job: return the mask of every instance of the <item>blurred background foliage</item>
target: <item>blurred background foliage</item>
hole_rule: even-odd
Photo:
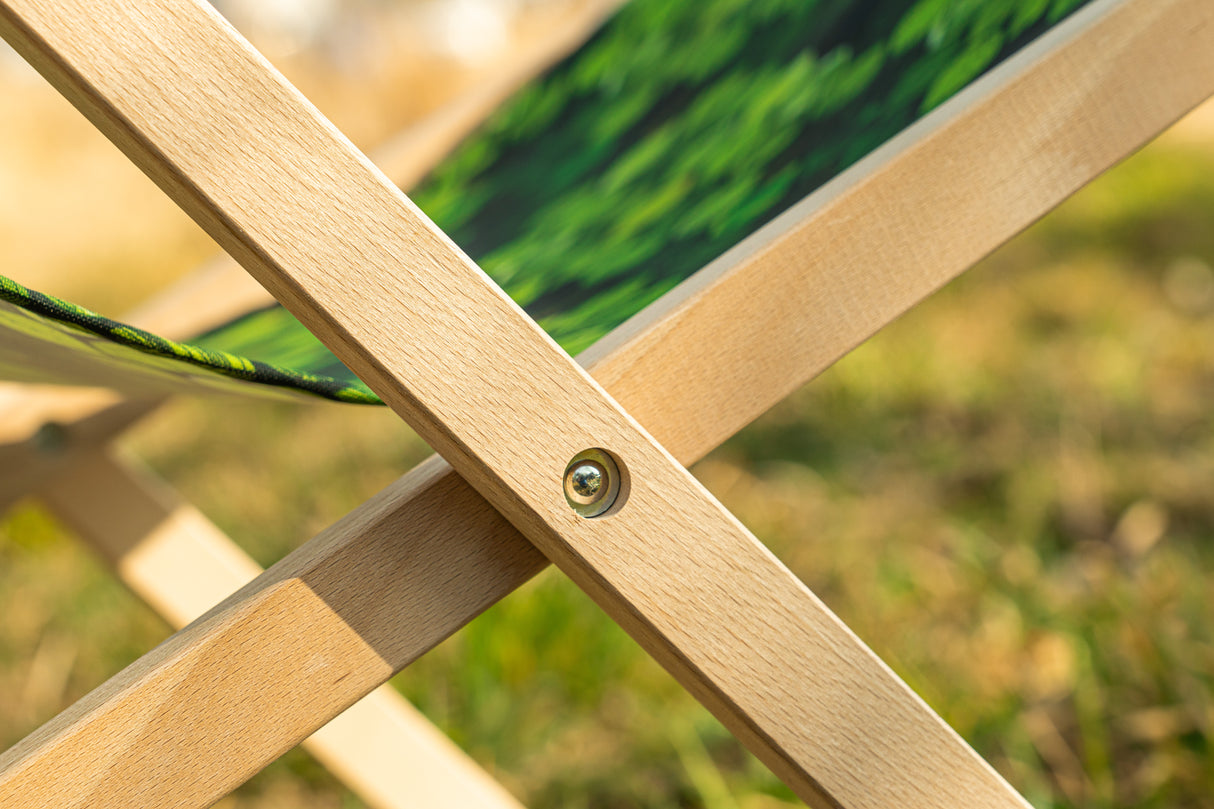
[[[1214,806],[1214,633],[1208,581],[1214,566],[1214,360],[1214,108],[1207,107],[1097,182],[780,405],[693,469],[697,476],[1038,807]],[[396,678],[396,685],[531,807],[775,807],[796,803],[784,788],[573,586],[549,570]],[[166,409],[131,437],[132,448],[267,565],[425,456],[427,449],[387,413],[339,406],[181,401]],[[0,743],[8,746],[168,635],[163,623],[134,599],[35,503],[24,503],[0,525]],[[293,751],[220,805],[227,807],[357,807],[361,804],[305,755]],[[136,279],[195,261],[204,241],[169,213],[142,219],[146,255],[101,244],[93,255],[125,256]],[[93,144],[90,133],[30,88],[0,94],[0,106],[19,98],[50,118],[24,125],[34,149]],[[90,176],[123,177],[88,191],[131,214],[143,210],[141,178],[98,169]],[[60,293],[73,293],[62,255],[61,219],[42,236],[23,232],[26,251],[46,250]],[[71,229],[107,236],[105,218],[80,217]],[[106,295],[83,282],[84,297]]]

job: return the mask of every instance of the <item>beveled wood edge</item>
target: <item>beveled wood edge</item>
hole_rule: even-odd
[[[133,460],[106,448],[86,453],[38,494],[55,515],[112,566],[124,584],[179,630],[264,571],[205,517]],[[453,809],[475,806],[491,809],[520,809],[522,805],[388,684],[380,686],[303,741],[302,745],[373,809],[411,809],[418,806]]]
[[[163,525],[154,536],[138,537],[115,530],[129,521],[92,523],[78,501],[64,499],[67,492],[107,490],[128,513],[143,495],[147,505],[165,500],[168,494],[147,494],[145,478],[98,449],[160,405],[159,401],[125,401],[112,392],[12,384],[0,387],[0,440],[0,509],[40,488],[44,500],[115,566],[122,580],[178,628],[202,612],[199,602],[182,605],[183,594],[204,590],[207,608],[254,576],[250,559],[198,513],[169,519],[185,524],[168,533]],[[514,799],[386,684],[371,693],[302,742],[320,761],[373,806],[520,806]],[[498,75],[385,142],[375,153],[376,162],[402,188],[415,184],[506,97],[579,44],[619,5],[619,0],[593,0],[582,5],[556,34],[531,48],[506,72]],[[273,297],[227,255],[221,255],[126,316],[125,321],[172,339],[185,339],[257,307],[274,303]],[[164,576],[138,575],[139,561],[132,563],[120,549],[131,550],[138,539],[139,558],[176,559],[178,564],[156,572]],[[210,558],[237,559],[234,570],[212,567],[206,577],[197,566]],[[54,446],[45,446],[38,434],[54,427]]]

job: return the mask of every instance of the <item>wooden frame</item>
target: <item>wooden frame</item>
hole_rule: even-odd
[[[0,385],[0,508],[33,494],[115,569],[119,579],[178,630],[261,572],[260,568],[213,524],[131,459],[117,456],[107,446],[116,436],[160,406],[160,400],[125,400],[107,391]],[[301,744],[368,804],[379,809],[425,806],[519,807],[518,802],[392,689],[385,685],[375,689]],[[616,2],[588,2],[573,11],[555,36],[526,48],[509,68],[387,141],[376,150],[375,161],[400,187],[411,187],[511,93],[584,40]],[[182,341],[274,300],[239,265],[224,255],[126,316],[124,321]],[[53,446],[46,446],[46,429],[54,431]]]
[[[260,573],[261,569],[203,516],[129,460],[100,449],[86,454],[38,494],[57,516],[114,566],[123,582],[178,629]],[[390,687],[380,686],[303,742],[307,750],[371,806],[389,808],[424,805],[443,807],[483,806],[519,809],[520,804]]]
[[[921,705],[894,687],[845,634],[818,623],[850,656],[874,714],[902,714],[919,729],[894,737],[905,751],[875,741],[860,760],[815,749],[769,711],[770,694],[754,693],[730,655],[702,647],[714,626],[684,638],[658,614],[638,616],[631,575],[649,561],[640,553],[622,568],[617,563],[639,536],[652,536],[672,512],[698,516],[678,525],[768,568],[772,581],[783,576],[661,451],[463,263],[458,255],[291,96],[264,82],[263,67],[218,35],[206,14],[180,3],[173,13],[189,16],[190,40],[216,45],[275,105],[273,131],[328,155],[319,164],[360,188],[362,202],[430,245],[425,258],[443,257],[442,272],[479,299],[444,328],[458,335],[461,320],[497,310],[499,318],[475,321],[499,343],[474,357],[448,356],[442,346],[468,345],[467,337],[421,349],[473,377],[496,379],[544,436],[526,469],[515,470],[492,437],[511,443],[497,416],[459,403],[418,364],[402,364],[390,337],[367,333],[343,299],[294,260],[296,246],[279,243],[294,220],[207,189],[193,155],[173,151],[172,114],[150,113],[120,87],[80,84],[96,70],[91,51],[64,64],[90,20],[40,20],[36,8],[16,22],[9,3],[5,25],[114,135],[277,289],[322,335],[456,462],[479,495],[437,461],[425,465],[297,552],[6,755],[5,793],[20,800],[27,785],[53,772],[65,806],[75,794],[134,797],[122,788],[157,771],[138,753],[154,742],[170,753],[153,767],[187,773],[171,786],[182,800],[208,801],[241,776],[230,769],[249,755],[260,761],[349,698],[408,661],[543,564],[536,551],[478,496],[483,494],[613,608],[716,710],[808,799],[849,805],[925,802],[959,791],[982,803],[1019,803],[992,773],[923,714]],[[1209,11],[1196,2],[1097,2],[903,138],[741,248],[663,307],[670,315],[656,323],[648,316],[626,327],[595,375],[633,389],[635,399],[604,383],[682,462],[693,458],[769,392],[717,409],[695,399],[696,409],[722,414],[717,426],[692,435],[677,418],[663,435],[662,419],[686,403],[648,403],[652,378],[636,369],[672,361],[661,352],[744,300],[730,286],[754,271],[786,306],[789,290],[803,289],[806,254],[844,305],[809,352],[795,352],[797,371],[770,372],[776,351],[757,335],[730,333],[728,343],[745,347],[732,363],[783,380],[821,367],[1198,102],[1214,87]],[[214,691],[177,695],[170,684],[188,667],[196,677],[217,649],[252,655],[242,638],[265,638],[276,631],[278,656],[331,654],[349,669],[286,728],[252,728],[226,758],[195,762],[209,732],[222,733],[241,717],[229,705],[193,739],[178,738],[167,727],[146,728],[137,746],[116,750],[98,741],[128,735],[148,698],[170,696],[175,716],[215,715]],[[603,444],[621,453],[632,472],[634,487],[621,513],[590,526],[573,521],[549,493],[572,449]],[[597,414],[590,426],[544,415],[503,370],[525,355],[528,374],[545,368],[563,397]],[[256,679],[216,666],[216,682],[253,688],[271,701],[311,682],[298,668],[255,656],[267,669]],[[999,134],[1044,121],[1044,141],[1009,169]],[[811,694],[802,719],[843,740],[850,736],[835,711],[850,700],[816,702]],[[410,592],[408,586],[436,570],[468,572],[448,594]],[[788,628],[823,613],[793,582],[771,610],[799,605]],[[305,650],[282,633],[283,610],[324,638]],[[942,196],[930,206],[889,207],[909,187]],[[1059,86],[1050,70],[1080,75],[1093,77],[1079,94]],[[949,167],[980,180],[973,198],[950,182]],[[354,246],[393,236],[349,224]],[[372,283],[394,283],[359,264],[341,275],[343,285],[367,272]],[[375,599],[347,584],[370,576],[385,589]],[[416,283],[407,289],[431,300],[430,316],[451,304]],[[432,620],[406,640],[394,632],[412,616]],[[957,762],[947,780],[929,774],[949,756]],[[871,758],[884,753],[903,757],[904,769]],[[794,345],[807,336],[784,321],[771,329],[792,331]],[[969,143],[977,153],[969,163],[954,154]],[[797,683],[785,681],[792,694],[814,674],[806,668]],[[690,376],[709,373],[691,356]],[[769,667],[761,684],[782,682]],[[405,560],[415,580],[399,582]],[[675,545],[669,564],[683,562]],[[957,236],[957,216],[969,225]]]
[[[130,458],[116,457],[106,444],[162,404],[159,400],[124,401],[109,391],[11,385],[0,387],[0,509],[26,495],[35,495],[113,568],[122,582],[178,630],[262,571],[259,567],[212,523]],[[375,689],[301,744],[370,806],[386,809],[419,805],[518,807],[518,802],[387,685]],[[584,40],[616,2],[588,2],[571,12],[556,35],[527,47],[507,69],[376,148],[375,161],[400,187],[411,187],[511,93]],[[126,316],[124,321],[182,341],[274,300],[239,265],[224,255]],[[54,431],[53,446],[48,449],[44,432]]]
[[[124,430],[160,406],[160,400],[126,401],[107,391],[14,385],[0,387],[0,508],[32,493],[112,566],[122,582],[178,630],[262,571],[220,530],[132,459],[116,456],[106,445]],[[392,689],[385,685],[375,689],[301,744],[370,806],[385,809],[418,805],[518,807],[518,802]],[[401,187],[410,188],[510,94],[583,41],[619,2],[594,0],[572,10],[554,36],[523,49],[509,68],[377,147],[375,162]],[[123,321],[183,341],[274,300],[239,265],[224,255],[126,316]],[[54,430],[54,447],[48,451],[43,435],[46,427]]]

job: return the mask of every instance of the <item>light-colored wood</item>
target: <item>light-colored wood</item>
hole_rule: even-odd
[[[424,465],[137,661],[0,758],[0,805],[7,807],[119,807],[208,806],[321,725],[314,718],[335,716],[392,674],[396,661],[412,660],[545,565],[543,557],[439,460]],[[389,617],[403,615],[412,625],[402,633]],[[461,516],[488,533],[462,532]],[[351,536],[360,536],[366,544],[349,545]],[[467,576],[449,579],[452,568]]]
[[[498,74],[377,146],[370,156],[374,162],[396,185],[407,190],[418,182],[508,96],[584,41],[623,0],[586,0],[569,13],[562,26],[545,39],[523,48],[509,70]],[[186,341],[250,311],[276,303],[274,297],[228,255],[222,253],[185,278],[122,317],[124,322],[173,340]],[[48,421],[67,426],[116,405],[128,413],[127,405],[116,393],[101,390],[5,384],[0,385],[0,458],[7,444],[25,442]],[[7,499],[0,494],[0,505],[35,487],[30,484]],[[22,457],[28,463],[36,462],[28,454]],[[5,480],[0,480],[0,493],[5,492]]]
[[[190,637],[242,648],[241,631],[251,644],[262,626],[275,627],[267,591],[284,589],[291,576],[323,585],[312,599],[302,631],[323,636],[350,626],[341,616],[355,616],[365,648],[351,667],[359,676],[337,679],[328,695],[339,706],[408,662],[483,607],[522,582],[544,561],[459,481],[430,468],[430,480],[412,475],[292,556],[235,599],[215,611]],[[1145,134],[1162,128],[1212,89],[1211,47],[1192,31],[1209,30],[1209,8],[1200,2],[1162,4],[1135,0],[1084,29],[1083,36],[1063,43],[1041,62],[1016,59],[1018,70],[999,91],[955,120],[942,120],[953,106],[936,116],[933,149],[960,148],[969,137],[994,145],[978,156],[975,178],[1001,177],[1002,149],[1018,134],[1007,126],[1029,109],[1060,124],[1025,160],[1022,183],[1017,183],[1018,167],[1011,166],[1004,185],[976,190],[988,205],[1005,205],[1032,191],[1042,168],[1057,165],[1050,153],[1086,156],[1067,177],[1080,181],[1136,147]],[[661,345],[684,346],[682,337],[721,320],[697,321],[700,316],[765,294],[762,284],[737,295],[736,286],[717,284],[688,299],[658,341],[636,336],[594,372],[682,460],[688,463],[710,447],[711,438],[682,429],[682,423],[702,412],[722,411],[718,432],[748,408],[764,408],[764,389],[743,407],[722,407],[730,394],[724,383],[698,399],[650,396],[649,389],[681,377],[678,351],[662,356]],[[89,697],[43,731],[44,750],[33,739],[4,758],[10,765],[24,753],[32,774],[73,770],[87,774],[106,763],[135,777],[142,771],[138,758],[106,760],[113,746],[91,747],[75,742],[87,730],[72,723],[92,709],[121,723],[141,683],[158,689],[153,670],[180,658],[189,642],[174,641]],[[916,223],[925,211],[890,204],[902,190],[885,184],[903,175],[898,166],[922,165],[927,172],[967,172],[969,166],[916,163],[917,145],[882,167],[883,180],[867,183],[861,178],[829,205],[821,204],[805,227],[806,241],[820,227],[823,242],[842,252],[857,249],[843,240],[824,238],[839,222],[881,211],[892,237],[919,250],[946,249],[916,236]],[[217,771],[231,762],[204,762],[206,727],[187,739],[168,734],[170,764],[209,784],[214,797],[278,754],[269,748],[237,738],[241,752],[256,751],[238,774]],[[825,335],[819,352],[793,366],[788,373],[817,371],[859,336],[884,324],[880,309],[862,309],[860,327]],[[803,271],[776,240],[755,254],[753,273],[766,266],[777,297],[787,293],[777,282]],[[331,705],[318,702],[283,714],[287,736],[320,725]],[[186,718],[221,706],[233,723],[249,718],[237,704],[214,706],[201,697],[192,705],[180,694],[173,711]],[[1098,110],[1056,75],[1060,59],[1089,80],[1088,94],[1105,102]],[[753,364],[775,366],[789,343],[773,339],[754,343]],[[941,216],[966,222],[968,199],[939,200]],[[382,587],[382,603],[365,597],[363,573],[392,572],[369,580],[372,587]],[[992,243],[973,245],[981,253],[1024,224],[1012,220],[1005,231],[990,229]],[[927,288],[905,288],[904,307],[928,293],[937,280],[926,277]],[[838,287],[864,299],[863,274],[848,266],[856,281]],[[1085,114],[1123,123],[1104,129],[1083,124]],[[810,322],[830,314],[811,300],[803,318]],[[709,374],[714,365],[692,364],[685,371],[693,377]],[[1068,188],[1063,182],[1039,212],[1058,201]],[[259,690],[278,681],[268,670],[263,683],[247,680]],[[439,622],[419,632],[420,621],[437,618]],[[298,649],[291,659],[300,664],[308,658]],[[281,705],[297,703],[286,690]],[[725,344],[736,338],[732,329],[724,331]],[[426,578],[433,570],[444,573],[438,581]],[[877,257],[885,244],[868,244]]]
[[[1140,31],[1112,16],[1096,31],[1090,22],[1110,4],[1099,2],[978,81],[958,98],[914,126],[698,273],[578,358],[587,366],[629,343],[630,373],[657,380],[677,373],[684,396],[711,404],[680,412],[662,443],[669,448],[679,441],[718,443],[777,401],[1153,135],[1208,94],[1209,61],[1201,49],[1160,52],[1149,28]],[[184,339],[274,298],[226,255],[132,314],[126,321],[173,339]],[[526,75],[524,71],[458,101],[378,150],[374,160],[399,184],[408,187],[490,108],[487,103]],[[29,395],[29,386],[0,388],[0,442],[26,441],[46,420],[66,424],[114,404],[116,396],[102,391],[66,392],[45,389]],[[922,204],[888,206],[881,216],[861,217],[857,212],[874,206],[892,177]],[[529,68],[541,68],[602,11],[593,9],[570,32],[524,61]],[[650,410],[681,406],[666,386],[654,385],[635,396],[648,398]],[[862,230],[831,240],[822,237],[829,219]],[[1082,87],[1056,82],[1056,75],[1083,75]],[[610,391],[613,381],[595,375]]]
[[[84,454],[64,474],[37,494],[67,526],[96,550],[120,575],[125,584],[175,628],[181,628],[262,572],[256,562],[237,547],[211,541],[219,531],[205,517],[132,465],[102,449]]]
[[[123,402],[113,392],[10,385],[0,392],[0,510],[34,490],[114,565],[121,579],[178,629],[262,571],[198,512],[178,503],[151,534],[139,537],[132,513],[161,510],[170,493],[150,494],[146,478],[97,450],[156,407],[160,402]],[[517,802],[391,688],[379,687],[303,742],[316,757],[372,806],[518,806]],[[512,92],[585,39],[619,0],[594,0],[579,8],[558,32],[520,55],[509,70],[461,97],[378,148],[373,159],[398,186],[411,187]],[[185,340],[249,310],[274,303],[273,297],[229,257],[224,254],[127,316],[123,321],[176,340]],[[47,446],[37,435],[49,427],[55,431],[54,446]],[[105,514],[90,511],[105,505]]]
[[[201,2],[93,2],[84,7],[53,7],[30,0],[7,5],[28,58],[458,471],[485,498],[595,600],[802,798],[818,806],[927,808],[949,799],[979,806],[1025,806],[1020,797],[534,323],[209,7]],[[566,505],[559,480],[569,459],[588,447],[606,447],[627,470],[626,495],[609,517],[583,520]]]
[[[407,190],[421,181],[448,154],[514,92],[580,45],[624,0],[585,0],[570,12],[562,25],[541,40],[526,44],[509,66],[377,146],[370,154],[372,161],[398,186]],[[225,323],[251,309],[274,303],[275,299],[235,261],[225,254],[134,312],[124,321],[175,340],[184,340]]]
[[[629,403],[671,427],[662,439],[666,447],[719,443],[1037,219],[1102,172],[1135,151],[1214,92],[1214,6],[1199,0],[1096,0],[728,252],[580,356],[586,365],[627,348],[627,373],[652,380],[677,379],[677,397],[670,385],[654,384],[631,393]],[[681,398],[707,403],[701,408],[684,407]],[[595,374],[609,391],[614,380]]]
[[[56,515],[112,563],[123,582],[177,628],[181,628],[261,573],[262,569],[205,517],[131,461],[96,450],[79,460],[40,495]],[[362,699],[304,741],[303,746],[371,806],[380,809],[494,807],[519,809],[520,804],[387,684]]]
[[[14,441],[0,445],[0,514],[18,499],[27,495],[72,465],[78,452],[103,445],[156,408],[160,402],[155,400],[122,401],[109,391],[46,389],[28,391],[13,385],[0,390],[0,423],[13,429],[5,431]]]

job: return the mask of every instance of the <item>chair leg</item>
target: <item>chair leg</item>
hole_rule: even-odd
[[[107,450],[88,452],[38,495],[63,522],[112,564],[124,582],[178,629],[259,574],[262,569],[206,518],[147,471]],[[304,747],[370,805],[379,809],[414,807],[487,807],[491,809],[520,809],[522,805],[389,686],[381,686],[303,742]]]

